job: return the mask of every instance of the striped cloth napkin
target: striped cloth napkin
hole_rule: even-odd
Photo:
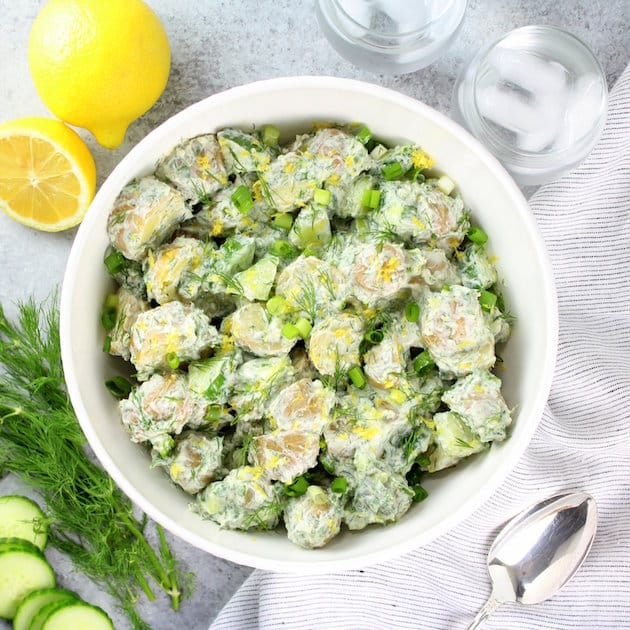
[[[364,569],[319,576],[301,576],[255,571],[214,621],[212,630],[288,629],[374,629],[453,630],[466,628],[491,591],[485,560],[488,548],[499,526],[530,503],[558,491],[583,490],[592,494],[598,503],[600,521],[593,548],[579,572],[553,599],[533,607],[510,603],[500,607],[483,627],[505,630],[617,630],[630,627],[630,65],[612,90],[607,123],[603,137],[584,163],[564,178],[541,188],[530,201],[552,259],[559,297],[560,331],[557,369],[543,419],[529,447],[511,475],[487,503],[454,530],[422,548],[393,561]]]

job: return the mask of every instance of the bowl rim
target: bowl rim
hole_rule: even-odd
[[[359,80],[320,75],[316,76],[289,76],[251,82],[224,90],[207,97],[174,114],[140,140],[114,168],[101,185],[75,237],[65,269],[60,300],[60,334],[62,361],[69,395],[81,427],[91,448],[101,465],[127,497],[153,520],[187,543],[221,558],[243,565],[266,570],[305,574],[318,574],[359,568],[394,558],[423,546],[449,531],[483,505],[505,479],[527,448],[541,420],[550,389],[555,367],[558,339],[558,317],[557,296],[550,259],[541,234],[527,201],[515,182],[494,156],[466,130],[447,116],[419,100],[389,88]],[[257,94],[285,89],[349,90],[370,96],[376,96],[415,112],[456,136],[473,151],[496,178],[513,203],[521,207],[521,217],[532,233],[538,236],[533,243],[543,267],[549,270],[540,289],[544,293],[549,340],[545,356],[540,358],[540,382],[535,399],[530,401],[532,412],[520,440],[509,441],[510,456],[504,458],[494,470],[492,476],[472,495],[466,498],[440,523],[408,539],[393,541],[391,545],[355,557],[339,559],[329,558],[308,562],[261,557],[225,546],[188,530],[149,502],[124,476],[113,461],[91,424],[78,384],[77,371],[72,360],[72,307],[74,280],[80,272],[80,261],[104,198],[110,197],[114,185],[117,193],[129,179],[128,174],[137,158],[145,152],[145,147],[170,134],[192,113],[239,98],[252,98]]]

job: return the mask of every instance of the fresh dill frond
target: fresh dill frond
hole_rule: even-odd
[[[211,276],[216,276],[224,285],[228,291],[242,297],[244,296],[244,289],[242,285],[235,277],[230,275],[223,272],[213,272]]]
[[[241,172],[247,172],[247,171],[242,163],[232,148],[228,144],[228,150],[235,164],[237,165]],[[238,141],[233,138],[229,139],[235,142],[240,145]],[[246,148],[251,149],[251,147],[243,147]]]
[[[293,298],[300,310],[304,311],[311,319],[314,323],[317,313],[317,296],[315,287],[311,276],[299,275],[297,279],[300,286],[300,292]]]
[[[176,559],[167,556],[165,537],[157,553],[146,537],[146,518],[137,519],[131,503],[103,470],[86,454],[87,444],[66,391],[61,359],[58,314],[56,295],[49,304],[38,305],[32,300],[20,304],[16,323],[10,323],[0,305],[0,474],[11,473],[36,491],[43,502],[49,525],[49,541],[52,546],[66,554],[77,568],[107,591],[126,614],[135,629],[149,629],[134,607],[140,591],[152,601],[155,597],[150,585],[150,580],[170,595],[173,608],[177,609],[182,593],[180,570]]]
[[[247,465],[249,452],[253,444],[253,435],[250,433],[246,433],[243,437],[242,443],[235,455],[235,459],[238,466],[242,467]]]
[[[212,203],[212,199],[213,195],[207,191],[205,187],[196,181],[192,181],[191,183],[193,191],[198,200],[197,203],[199,203],[203,206],[208,206]]]
[[[269,207],[273,210],[277,210],[269,184],[260,172],[256,172],[257,182],[259,183],[261,195]]]
[[[248,517],[245,524],[246,529],[269,530],[269,522],[274,522],[282,513],[286,507],[287,499],[276,497],[272,502],[257,509]]]
[[[317,269],[317,276],[321,283],[328,293],[331,300],[335,300],[337,296],[336,288],[328,272],[322,269]]]
[[[335,361],[335,368],[332,375],[323,375],[320,377],[322,384],[326,387],[335,391],[339,390],[347,381],[347,372],[340,360],[338,352]]]
[[[401,240],[395,226],[385,222],[383,225],[372,226],[368,229],[367,236],[381,246],[389,242],[396,242]]]
[[[458,436],[456,439],[455,437],[455,442],[460,448],[471,449],[473,446]]]

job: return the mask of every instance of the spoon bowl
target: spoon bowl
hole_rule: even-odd
[[[505,525],[491,545],[487,559],[488,570],[493,584],[493,590],[488,600],[468,629],[472,630],[479,627],[501,603],[518,602],[526,605],[539,603],[552,597],[577,571],[588,554],[595,536],[598,515],[595,500],[587,493],[577,492],[554,495],[524,510]]]

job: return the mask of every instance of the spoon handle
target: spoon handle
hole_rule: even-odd
[[[492,594],[491,594],[486,602],[480,610],[472,622],[468,627],[467,630],[475,630],[480,627],[501,604],[501,602],[497,601]]]

